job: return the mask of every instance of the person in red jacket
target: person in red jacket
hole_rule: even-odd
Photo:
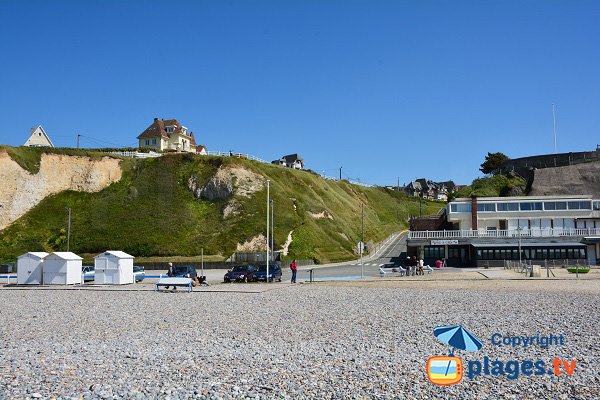
[[[291,273],[292,271],[291,283],[296,283],[297,267],[296,262],[294,259],[290,265]]]

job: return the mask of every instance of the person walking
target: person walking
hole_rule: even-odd
[[[291,283],[296,283],[297,269],[297,265],[295,259],[294,259],[290,265],[291,273],[292,271]]]
[[[423,259],[420,258],[418,261],[418,264],[417,275],[424,275],[424,263]]]
[[[417,266],[418,262],[416,258],[416,256],[412,256],[411,261],[411,268],[410,275],[414,276],[416,273]]]

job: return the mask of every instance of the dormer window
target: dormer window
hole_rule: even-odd
[[[168,134],[169,133],[173,133],[174,129],[174,127],[170,126],[166,128]]]

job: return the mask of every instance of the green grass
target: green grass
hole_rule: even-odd
[[[323,262],[346,260],[354,257],[353,248],[361,237],[361,203],[365,208],[365,241],[378,242],[394,232],[406,228],[409,216],[419,214],[419,201],[400,193],[382,188],[367,188],[348,183],[325,180],[313,173],[239,159],[176,154],[150,159],[126,159],[121,164],[123,171],[122,179],[97,193],[67,191],[48,197],[22,217],[0,232],[0,261],[13,261],[19,255],[29,251],[57,251],[66,249],[66,207],[72,208],[71,250],[79,254],[98,254],[108,249],[125,251],[137,257],[198,257],[203,247],[205,254],[224,259],[235,251],[237,243],[242,243],[261,233],[266,234],[266,188],[247,198],[238,198],[241,214],[224,219],[223,212],[227,200],[211,202],[196,199],[187,187],[189,177],[196,176],[201,185],[206,183],[221,165],[238,165],[271,180],[271,193],[275,206],[275,246],[277,250],[285,242],[290,231],[295,230],[288,258],[307,259]],[[20,148],[16,153],[23,164],[35,165],[37,152]],[[428,201],[423,204],[423,214],[436,213],[444,203]],[[318,213],[326,210],[334,219],[314,219],[308,212]]]
[[[109,154],[105,153],[81,149],[67,148],[37,147],[12,147],[4,145],[0,145],[0,152],[3,151],[7,152],[11,158],[16,162],[24,169],[33,174],[35,174],[39,171],[42,154],[54,154],[74,156],[84,156],[93,159],[99,159],[102,157],[109,156]],[[117,156],[110,155],[111,157],[122,158]]]
[[[572,267],[568,267],[567,270],[570,273],[588,273],[590,269],[589,267],[581,266],[570,266]]]
[[[473,181],[471,185],[466,186],[458,191],[453,196],[454,198],[469,197],[473,195],[480,197],[500,197],[511,196],[514,191],[525,194],[527,183],[523,178],[504,175],[498,175],[490,177],[478,178]]]

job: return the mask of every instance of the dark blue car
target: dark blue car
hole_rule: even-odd
[[[276,264],[269,264],[269,277],[268,281],[271,282],[275,280],[281,282],[282,278],[282,271],[280,265]],[[267,281],[267,268],[266,264],[264,265],[260,265],[254,275],[254,281]]]
[[[250,282],[254,280],[254,275],[256,271],[255,267],[249,265],[247,266],[236,266],[231,270],[227,272],[224,276],[224,282],[240,281],[243,282]]]

